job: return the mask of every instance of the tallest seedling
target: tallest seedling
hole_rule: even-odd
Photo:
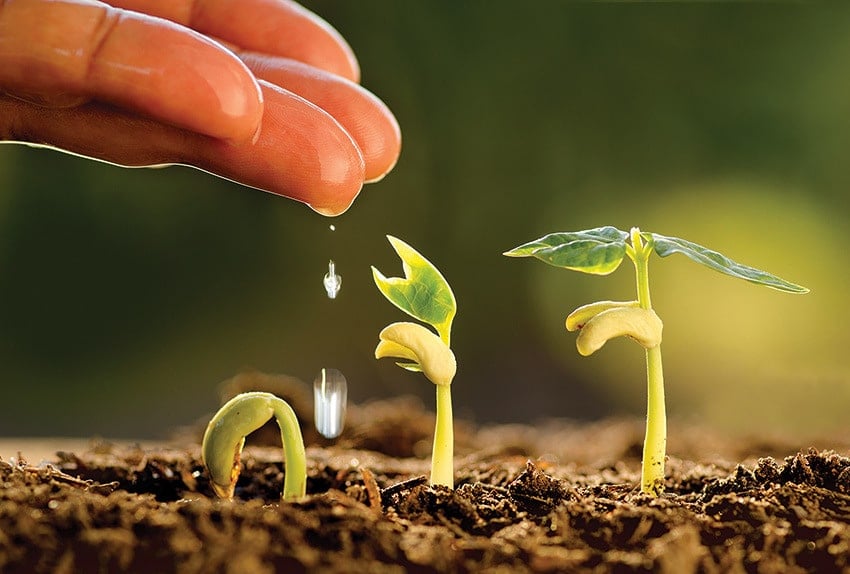
[[[678,252],[696,262],[725,274],[789,293],[807,293],[808,289],[757,269],[739,264],[721,254],[683,239],[645,232],[633,227],[628,233],[612,227],[602,227],[585,231],[553,233],[503,253],[511,257],[534,257],[551,265],[595,275],[607,275],[615,271],[626,256],[633,262],[636,272],[637,300],[624,302],[602,301],[579,307],[566,318],[566,326],[569,331],[579,330],[577,347],[580,354],[587,356],[599,349],[610,339],[621,336],[629,336],[645,349],[647,369],[647,423],[642,462],[641,491],[656,496],[663,491],[666,448],[666,413],[661,352],[662,322],[652,307],[649,286],[648,262],[653,251],[662,258]]]

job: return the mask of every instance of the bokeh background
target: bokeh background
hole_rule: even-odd
[[[383,235],[398,235],[435,262],[452,284],[459,302],[452,342],[460,364],[453,391],[456,413],[474,420],[532,422],[547,417],[595,418],[644,412],[644,354],[627,340],[614,341],[592,358],[580,358],[562,320],[576,306],[602,298],[633,298],[633,272],[628,262],[609,278],[586,276],[500,255],[504,250],[552,231],[584,229],[609,224],[681,236],[812,288],[807,296],[790,296],[716,274],[679,256],[651,262],[654,304],[665,322],[664,356],[670,416],[733,429],[845,432],[850,396],[848,269],[850,162],[850,9],[799,4],[600,4],[428,1],[307,2],[347,38],[360,58],[364,84],[388,103],[401,124],[405,145],[398,167],[382,182],[367,186],[350,212],[331,221],[298,204],[182,167],[128,170],[51,151],[14,145],[0,146],[0,435],[158,437],[215,409],[217,384],[245,368],[294,375],[310,382],[322,367],[336,367],[348,376],[352,401],[414,393],[432,406],[434,389],[424,378],[371,358],[380,328],[404,316],[382,298],[371,281],[370,264],[398,276],[402,267]],[[338,300],[329,301],[321,284],[330,257],[345,280]]]

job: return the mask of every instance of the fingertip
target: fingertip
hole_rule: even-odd
[[[306,205],[319,214],[328,217],[336,217],[345,213],[353,204],[362,189],[362,184],[352,196],[347,194],[340,197],[341,201],[339,201],[334,204],[329,204],[315,205],[311,203],[306,203]]]
[[[260,136],[265,106],[263,93],[253,75],[247,68],[243,70],[236,69],[231,63],[224,66],[231,69],[222,70],[217,74],[204,72],[205,66],[198,66],[194,71],[198,85],[208,90],[211,111],[193,125],[183,126],[205,135],[233,142],[256,142]],[[189,112],[182,117],[195,119]]]
[[[375,183],[383,179],[396,165],[400,156],[402,141],[401,131],[397,119],[383,102],[375,98],[383,121],[380,125],[382,129],[374,129],[375,134],[369,146],[369,153],[364,152],[367,168],[365,174],[365,183]]]
[[[181,55],[181,68],[168,75],[175,89],[171,102],[180,118],[189,124],[182,126],[202,134],[234,142],[254,142],[259,137],[265,105],[263,92],[253,74],[237,56],[216,42],[194,32],[189,32],[198,43],[187,47]],[[173,52],[177,49],[173,47],[169,50]]]
[[[260,85],[268,103],[264,117],[259,145],[274,149],[276,154],[285,153],[286,157],[281,159],[282,163],[289,166],[285,178],[270,191],[291,197],[305,203],[316,211],[325,215],[339,215],[348,209],[361,191],[365,178],[366,163],[360,148],[345,128],[323,109],[302,97],[261,79]]]
[[[377,183],[381,181],[394,169],[397,162],[399,156],[397,154],[395,158],[384,170],[379,172],[377,176],[371,177],[371,178],[367,176],[363,184],[372,184]]]
[[[349,150],[340,149],[338,154],[326,154],[326,159],[323,163],[336,163],[332,171],[333,177],[327,177],[329,171],[323,168],[321,176],[306,184],[298,194],[305,198],[303,202],[316,212],[329,217],[339,216],[349,209],[359,195],[364,185],[364,164],[362,158],[358,153],[359,161],[354,161],[350,154],[345,153]],[[354,150],[358,150],[355,144]]]
[[[232,68],[229,72],[231,78],[224,78],[218,83],[213,80],[207,80],[210,84],[210,89],[220,102],[219,126],[208,126],[204,129],[220,129],[225,135],[219,137],[233,141],[245,141],[256,142],[260,134],[265,106],[263,92],[260,87],[257,80],[247,67],[237,58],[232,59],[242,65],[242,70],[234,63],[228,63]],[[209,78],[203,72],[199,71],[199,76]]]
[[[259,81],[267,105],[259,137],[254,144],[230,144],[220,141],[204,147],[198,152],[205,157],[203,162],[206,169],[247,185],[303,202],[319,213],[330,216],[342,214],[353,202],[362,188],[365,177],[365,162],[359,148],[345,129],[322,109],[299,96],[263,81]]]
[[[401,151],[401,131],[397,120],[392,112],[382,100],[367,90],[358,85],[353,85],[352,89],[356,91],[356,96],[340,98],[341,102],[334,102],[326,109],[321,101],[317,103],[332,114],[349,131],[361,150],[365,161],[365,183],[378,182],[391,171],[397,162]]]
[[[398,122],[388,107],[375,95],[358,84],[303,63],[289,59],[248,52],[238,52],[239,56],[257,77],[295,93],[318,106],[332,116],[351,136],[361,151],[365,162],[365,181],[377,181],[384,177],[395,165],[399,157],[401,145],[401,132]]]

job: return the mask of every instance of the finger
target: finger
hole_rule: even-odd
[[[102,3],[86,0],[8,0],[0,3],[0,90],[22,98],[49,104],[70,94],[103,101],[147,115],[159,120],[217,138],[247,140],[256,135],[263,109],[261,93],[251,72],[228,51],[209,39],[165,20],[114,9]]]
[[[316,15],[290,0],[109,0],[111,5],[164,18],[235,45],[244,50],[294,59],[354,81],[359,81],[360,73],[356,57],[348,44],[336,30]]]
[[[246,185],[302,201],[324,215],[337,215],[345,211],[355,199],[363,184],[364,164],[358,148],[344,129],[328,114],[300,97],[261,82],[266,107],[260,134],[255,142],[230,143],[127,114],[109,106],[94,102],[72,109],[51,109],[0,95],[0,139],[50,145],[77,154],[127,166],[158,165],[176,163],[190,165]]]
[[[365,181],[377,181],[392,169],[399,156],[401,144],[401,133],[396,119],[384,103],[370,92],[353,82],[293,60],[250,53],[238,53],[240,57],[257,77],[273,83],[299,95],[320,107],[336,119],[354,139],[361,151],[365,162]]]
[[[284,190],[283,194],[308,204],[314,210],[325,215],[339,215],[348,209],[359,193],[364,182],[364,161],[359,148],[345,129],[325,111],[304,99],[277,86],[260,81],[267,104],[259,137],[255,144],[234,146],[222,141],[213,141],[211,146],[203,145],[196,151],[200,167],[250,186],[275,193]]]

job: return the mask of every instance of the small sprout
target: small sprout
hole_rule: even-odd
[[[580,331],[576,342],[579,353],[586,356],[601,348],[609,339],[627,335],[645,348],[647,366],[648,412],[642,464],[641,491],[656,496],[663,492],[666,449],[666,415],[660,345],[663,327],[661,320],[652,308],[649,287],[648,260],[653,252],[662,257],[680,253],[701,264],[725,274],[789,293],[807,293],[808,289],[763,271],[737,263],[719,253],[683,239],[643,232],[634,227],[628,233],[612,227],[603,227],[584,231],[553,233],[504,253],[511,257],[534,257],[554,266],[596,275],[607,275],[616,270],[627,255],[636,268],[638,300],[625,302],[602,301],[579,307],[566,318],[567,331]]]
[[[272,394],[263,392],[248,392],[237,395],[220,408],[208,424],[202,443],[202,459],[210,476],[212,488],[219,497],[232,499],[241,469],[240,459],[246,436],[259,428],[274,416],[280,428],[284,452],[285,474],[282,498],[286,500],[302,497],[306,494],[306,457],[302,435],[295,413],[288,403]]]
[[[329,439],[337,438],[341,433],[344,427],[347,405],[347,382],[345,377],[339,370],[322,368],[319,374],[314,381],[314,411],[315,425],[319,433]]]
[[[403,262],[404,278],[387,278],[372,266],[373,277],[378,288],[387,299],[407,314],[434,327],[437,334],[419,324],[408,322],[393,323],[381,331],[375,353],[376,358],[392,357],[404,360],[397,365],[408,370],[421,372],[436,385],[436,419],[430,483],[453,488],[453,425],[450,386],[456,372],[455,357],[449,346],[451,325],[456,312],[456,302],[453,292],[442,274],[426,259],[409,245],[394,237],[388,236],[390,243]]]

